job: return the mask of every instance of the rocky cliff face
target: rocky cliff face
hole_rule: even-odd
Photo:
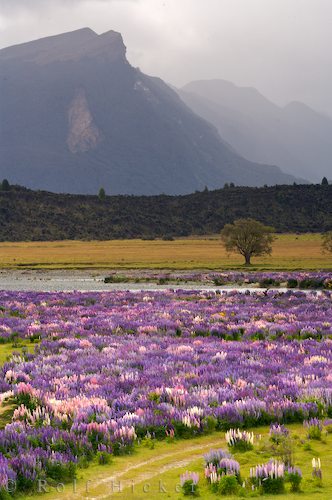
[[[189,109],[172,89],[159,79],[149,77],[131,66],[126,59],[126,48],[120,34],[112,31],[99,35],[88,28],[0,50],[0,177],[28,187],[59,192],[96,193],[102,185],[109,194],[183,194],[208,187],[217,188],[228,182],[246,185],[257,185],[293,182],[294,178],[283,173],[280,169],[249,162],[229,148],[219,135],[216,129]]]
[[[96,148],[103,138],[102,134],[97,127],[91,114],[84,89],[78,89],[75,96],[69,105],[68,116],[68,133],[67,144],[71,153],[87,152]]]

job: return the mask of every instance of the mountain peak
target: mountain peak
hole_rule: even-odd
[[[112,30],[99,35],[90,28],[86,27],[74,31],[44,38],[17,45],[0,50],[0,60],[3,61],[17,60],[23,62],[42,64],[48,64],[57,61],[63,61],[78,60],[84,57],[95,57],[99,55],[105,56],[112,60],[119,58],[125,59],[126,49],[121,34]]]
[[[208,97],[208,99],[219,104],[226,107],[231,106],[246,113],[256,112],[258,108],[262,112],[270,112],[276,109],[276,105],[263,96],[258,90],[253,87],[245,86],[239,86],[226,80],[218,79],[211,80],[203,80],[193,81],[184,86],[182,90],[196,94],[204,98]]]
[[[99,35],[85,28],[71,33],[66,33],[0,51],[1,132],[0,137],[0,178],[8,178],[11,183],[55,191],[78,193],[97,193],[101,186],[114,194],[185,194],[207,186],[211,189],[223,186],[225,182],[234,182],[238,185],[260,185],[293,182],[294,178],[288,176],[276,168],[249,162],[230,149],[220,137],[214,127],[193,113],[162,80],[150,77],[132,67],[125,57],[126,49],[120,33],[108,31]]]

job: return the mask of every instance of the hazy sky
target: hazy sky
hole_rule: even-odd
[[[112,29],[122,32],[128,51],[128,58],[134,66],[138,66],[146,73],[159,76],[168,82],[180,86],[194,79],[224,78],[240,85],[254,86],[268,97],[280,104],[293,100],[301,100],[316,108],[332,114],[332,0],[0,0],[0,47],[6,46],[87,26],[99,33]]]

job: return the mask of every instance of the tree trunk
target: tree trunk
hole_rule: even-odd
[[[250,254],[246,254],[245,257],[245,266],[250,266],[251,264],[251,256]]]

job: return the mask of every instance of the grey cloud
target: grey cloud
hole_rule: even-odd
[[[0,15],[7,16],[13,15],[23,9],[26,11],[33,11],[41,9],[44,11],[51,8],[52,9],[56,7],[64,7],[69,9],[80,4],[84,4],[91,3],[91,0],[0,0]],[[141,0],[92,0],[97,3],[111,4],[117,2],[137,2]]]

